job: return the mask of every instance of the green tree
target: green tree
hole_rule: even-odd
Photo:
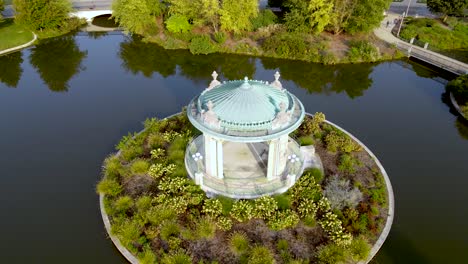
[[[169,32],[176,33],[184,33],[190,31],[192,26],[189,23],[187,17],[181,14],[173,14],[165,21],[166,27]]]
[[[4,1],[2,0],[0,0],[0,23],[3,19],[2,12],[3,12],[5,7],[4,6]]]
[[[16,14],[15,18],[15,22],[23,25],[34,31],[40,30],[40,31],[48,29],[55,30],[66,26],[69,20],[69,14],[72,10],[71,2],[66,0],[14,0],[13,5]]]
[[[195,26],[202,26],[207,25],[212,26],[215,32],[217,32],[219,23],[220,9],[220,0],[168,0],[169,6],[169,14],[172,16],[176,14],[184,16],[189,21]]]
[[[248,30],[252,29],[251,19],[257,17],[259,12],[258,7],[258,2],[255,0],[224,0],[220,11],[221,15],[220,20],[221,24],[221,28],[227,31],[231,31],[237,33]]]
[[[127,31],[134,33],[141,34],[145,33],[145,31],[151,28],[156,26],[155,21],[156,23],[155,16],[161,14],[163,10],[161,10],[156,7],[160,5],[150,5],[155,0],[115,0],[112,5],[113,12],[112,16],[115,20],[120,25]]]
[[[356,4],[351,16],[348,20],[345,26],[345,31],[352,34],[359,32],[368,32],[372,30],[380,24],[384,17],[384,11],[388,9],[390,4],[393,0],[361,0]]]
[[[32,49],[29,59],[31,64],[38,72],[44,82],[48,85],[50,90],[55,91],[67,91],[68,87],[68,81],[76,74],[80,72],[83,68],[81,65],[82,60],[87,56],[87,52],[79,49],[73,36],[64,36],[44,40],[42,41]]]
[[[325,0],[289,0],[285,5],[289,10],[285,17],[286,25],[289,30],[292,31],[309,32],[309,31],[313,32],[317,34],[322,32],[326,26],[330,23],[331,19],[331,15],[333,7],[333,3]]]
[[[8,86],[15,88],[20,80],[22,73],[21,63],[23,62],[22,55],[22,51],[16,52],[6,55],[0,56],[0,82],[2,82]]]
[[[430,11],[437,13],[441,13],[444,15],[443,19],[444,23],[448,16],[453,15],[461,16],[466,8],[468,8],[468,0],[427,0],[427,7],[428,7]]]
[[[348,24],[348,21],[351,17],[358,2],[357,0],[333,0],[333,9],[331,17],[329,26],[331,31],[335,34],[340,34]]]

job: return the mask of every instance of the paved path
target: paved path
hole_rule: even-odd
[[[400,18],[401,16],[393,13],[389,13],[385,19],[381,23],[380,27],[375,29],[374,34],[381,39],[391,44],[395,44],[398,48],[407,53],[408,56],[412,56],[416,58],[424,61],[431,64],[452,72],[458,74],[464,74],[468,73],[468,64],[464,63],[440,54],[408,43],[394,36],[391,32],[392,28],[397,25],[393,24],[393,22],[396,19]],[[387,21],[390,21],[390,24],[387,28]]]

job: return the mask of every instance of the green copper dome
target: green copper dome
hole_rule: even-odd
[[[259,81],[245,80],[227,82],[209,90],[204,91],[200,96],[198,106],[200,111],[204,110],[208,111],[208,102],[212,102],[213,106],[213,110],[217,115],[220,121],[227,126],[235,126],[244,127],[249,130],[258,127],[263,127],[272,121],[280,110],[280,104],[281,102],[288,106],[292,103],[285,90],[281,90]]]
[[[282,135],[290,133],[296,129],[302,122],[305,112],[303,105],[296,97],[283,88],[278,79],[280,73],[275,73],[275,80],[271,83],[249,79],[230,81],[221,83],[216,79],[217,73],[213,72],[213,79],[208,88],[190,102],[187,109],[187,114],[192,124],[202,132],[223,139],[240,142],[259,142],[276,138]]]

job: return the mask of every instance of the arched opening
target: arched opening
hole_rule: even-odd
[[[114,18],[110,17],[113,15],[109,14],[102,14],[104,15],[100,15],[93,18],[91,24],[99,27],[110,28],[117,28],[118,26],[118,25]]]

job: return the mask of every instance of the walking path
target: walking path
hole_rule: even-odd
[[[31,45],[37,40],[37,35],[32,32],[33,36],[33,39],[30,41],[26,43],[15,47],[0,51],[0,55],[2,55],[16,51],[22,49]]]
[[[379,38],[391,44],[395,44],[397,48],[407,53],[408,57],[414,57],[418,59],[439,67],[459,75],[466,74],[468,73],[468,64],[464,63],[440,54],[408,43],[394,36],[391,32],[393,27],[396,26],[393,22],[397,19],[401,18],[401,16],[393,13],[389,13],[385,19],[381,23],[380,27],[374,30],[374,34]],[[387,26],[387,21],[389,21],[389,26]]]

